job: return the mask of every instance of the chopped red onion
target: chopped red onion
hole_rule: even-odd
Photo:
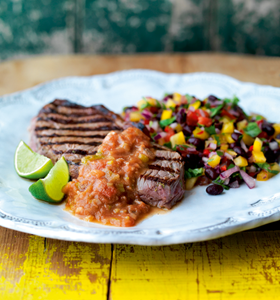
[[[212,150],[216,150],[217,146],[215,143],[210,143],[208,146],[208,148]]]
[[[206,117],[207,116],[205,111],[201,109],[199,109],[199,112],[202,117]]]
[[[226,152],[224,152],[225,157],[226,157],[231,160],[233,160],[233,156]]]
[[[248,149],[246,145],[242,139],[240,142],[240,144],[242,149],[246,152],[248,152]]]
[[[212,101],[211,105],[212,104],[217,106],[223,104],[223,101],[217,100],[216,101]]]
[[[192,106],[191,107],[190,105],[189,110],[193,112],[195,111],[195,108]]]
[[[232,109],[230,109],[229,112],[231,114],[238,117],[239,115],[240,114]]]
[[[178,123],[173,123],[169,125],[172,129],[175,129],[177,127]]]
[[[157,134],[154,138],[156,140],[158,140],[162,138],[165,138],[167,134],[166,132],[161,132]]]
[[[254,178],[253,178],[247,174],[247,173],[242,170],[240,170],[240,174],[247,185],[247,186],[251,189],[255,187],[255,182]]]
[[[213,153],[212,151],[209,155],[209,158],[217,154],[214,150]]]
[[[269,146],[271,150],[277,150],[279,147],[277,141],[273,141],[269,143]]]
[[[221,131],[217,128],[215,128],[215,130],[216,134],[220,134]]]
[[[229,184],[230,178],[228,178],[224,180],[224,184],[227,185]]]
[[[185,149],[187,150],[186,151],[190,153],[195,152],[197,151],[195,147],[189,147]]]
[[[239,188],[240,186],[238,180],[237,180],[233,181],[233,182],[229,184],[230,188]]]
[[[220,176],[221,179],[224,180],[228,178],[234,173],[239,171],[240,170],[238,166],[236,166],[232,168],[221,173]]]
[[[142,117],[143,115],[146,119],[150,120],[153,116],[153,114],[149,111],[145,109],[144,109],[141,114],[142,114]]]
[[[206,163],[207,163],[208,159],[207,157],[202,157],[202,161]]]
[[[155,130],[156,133],[159,129],[159,125],[158,121],[152,121],[151,125],[149,126]]]

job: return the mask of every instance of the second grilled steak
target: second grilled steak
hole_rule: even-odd
[[[31,126],[31,136],[30,145],[33,150],[52,159],[54,164],[61,156],[64,156],[69,165],[71,178],[77,178],[81,159],[85,156],[95,154],[98,147],[109,132],[113,130],[118,131],[122,130],[123,122],[122,118],[110,111],[102,105],[95,105],[90,107],[86,107],[71,102],[67,100],[58,100],[58,99],[46,105],[40,110],[38,115],[33,120]]]

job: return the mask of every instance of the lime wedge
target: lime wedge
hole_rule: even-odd
[[[26,178],[33,179],[37,179],[45,177],[53,166],[52,161],[48,158],[36,153],[32,151],[28,145],[21,141],[18,146],[15,153],[15,158],[14,160],[16,172],[17,172],[19,176]]]
[[[45,179],[39,179],[36,183],[32,184],[29,188],[30,193],[37,199],[53,203],[56,203],[62,200],[65,194],[62,192],[62,188],[68,183],[69,179],[69,170],[68,165],[64,157],[61,157],[59,160],[51,170]]]

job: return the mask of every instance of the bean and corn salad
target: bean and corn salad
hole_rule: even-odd
[[[238,188],[243,181],[251,189],[255,187],[255,179],[259,181],[266,181],[280,172],[279,162],[280,152],[280,124],[268,122],[263,116],[255,114],[248,116],[238,105],[239,99],[235,96],[231,99],[220,99],[212,95],[202,100],[190,95],[182,95],[178,93],[166,94],[161,102],[151,97],[145,97],[138,102],[136,106],[123,108],[123,116],[126,121],[141,123],[145,125],[153,141],[179,152],[185,160],[185,169],[186,189],[190,190],[196,185],[209,185],[205,191],[211,195],[218,195],[231,188]]]

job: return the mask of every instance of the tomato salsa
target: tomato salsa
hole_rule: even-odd
[[[64,187],[63,191],[67,196],[66,205],[66,209],[76,216],[88,221],[95,222],[99,222],[103,224],[124,227],[134,226],[139,218],[146,214],[150,211],[150,206],[141,201],[136,192],[137,179],[142,171],[147,168],[149,163],[154,159],[154,154],[150,140],[139,128],[130,127],[121,133],[112,131],[106,137],[95,155],[87,156],[83,158],[78,178],[70,182]]]

